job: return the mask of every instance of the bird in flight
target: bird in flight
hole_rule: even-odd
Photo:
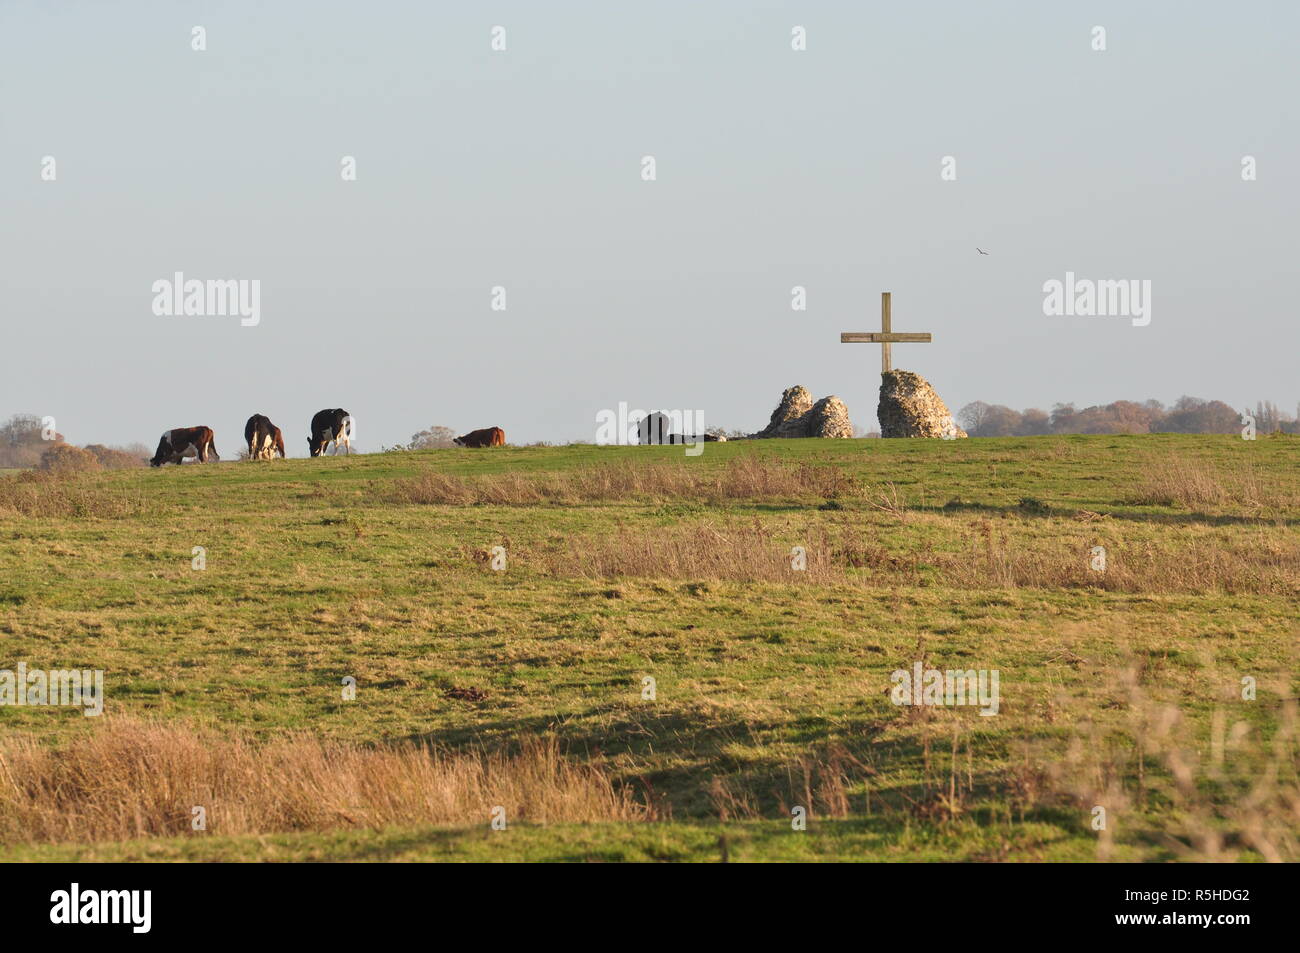
[[[984,251],[981,249],[977,247],[977,252],[982,255],[988,255],[989,253]]]

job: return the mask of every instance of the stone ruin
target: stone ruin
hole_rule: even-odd
[[[958,426],[945,404],[927,381],[919,375],[909,371],[891,370],[882,374],[878,412],[882,438],[900,437],[965,438],[969,435]]]
[[[761,431],[750,435],[750,439],[806,437],[841,438],[853,438],[853,429],[845,404],[837,396],[829,396],[814,402],[811,393],[804,387],[797,385],[784,391],[780,402],[772,414],[768,426]]]

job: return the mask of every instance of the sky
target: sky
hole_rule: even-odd
[[[510,442],[594,440],[600,411],[618,408],[699,410],[707,427],[760,430],[786,387],[841,396],[860,429],[876,429],[880,347],[839,343],[839,332],[879,330],[881,291],[892,292],[893,330],[932,332],[933,343],[893,345],[894,365],[929,378],[953,411],[976,399],[1020,408],[1195,396],[1294,409],[1300,396],[1296,231],[1300,197],[1299,3],[1182,3],[548,2],[0,2],[0,414],[50,415],[71,443],[153,444],[168,427],[211,425],[224,455],[239,446],[246,417],[262,412],[282,427],[291,456],[305,455],[310,415],[327,406],[350,410],[363,451],[398,444],[428,426],[503,427]],[[1150,281],[1150,323],[1113,316],[1044,314],[1044,284],[1072,273],[1081,279]],[[184,277],[260,282],[260,318],[155,314],[155,281]],[[792,309],[794,287],[806,288],[806,310]],[[343,178],[343,156],[355,157],[355,180]],[[505,310],[493,310],[494,288],[505,288]]]

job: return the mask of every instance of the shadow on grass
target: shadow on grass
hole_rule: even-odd
[[[1275,525],[1300,526],[1300,519],[1257,516],[1213,515],[1199,512],[1179,513],[1156,513],[1134,510],[1109,510],[1098,514],[1104,517],[1136,522],[1144,522],[1172,525],[1200,524],[1214,526],[1259,525]],[[960,501],[952,501],[941,506],[911,508],[917,511],[941,515],[952,512],[975,512],[989,515],[1046,518],[1069,518],[1081,508],[1073,507],[1052,508],[1049,503],[1037,506],[1015,505],[999,505]]]
[[[624,706],[606,706],[567,720],[545,715],[492,721],[474,726],[406,736],[404,742],[451,748],[514,749],[520,739],[555,733],[567,757],[605,765],[616,783],[629,787],[661,817],[689,820],[716,819],[723,810],[737,817],[788,818],[789,807],[812,799],[824,809],[834,798],[850,814],[926,821],[955,818],[978,805],[994,805],[1006,822],[1037,818],[1046,823],[1059,824],[1063,803],[1031,808],[1020,803],[1014,775],[1006,766],[1012,755],[1004,743],[982,736],[971,761],[963,746],[952,763],[946,726],[927,746],[921,731],[884,739],[899,717],[871,713],[836,719],[833,733],[826,719],[806,718],[786,722],[749,720],[690,709],[634,715]]]

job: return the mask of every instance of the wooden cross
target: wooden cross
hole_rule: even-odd
[[[891,327],[891,292],[882,292],[882,331],[861,333],[853,332],[841,332],[841,343],[878,343],[882,345],[882,374],[891,371],[891,343],[930,343],[932,339],[931,333],[893,333]]]

